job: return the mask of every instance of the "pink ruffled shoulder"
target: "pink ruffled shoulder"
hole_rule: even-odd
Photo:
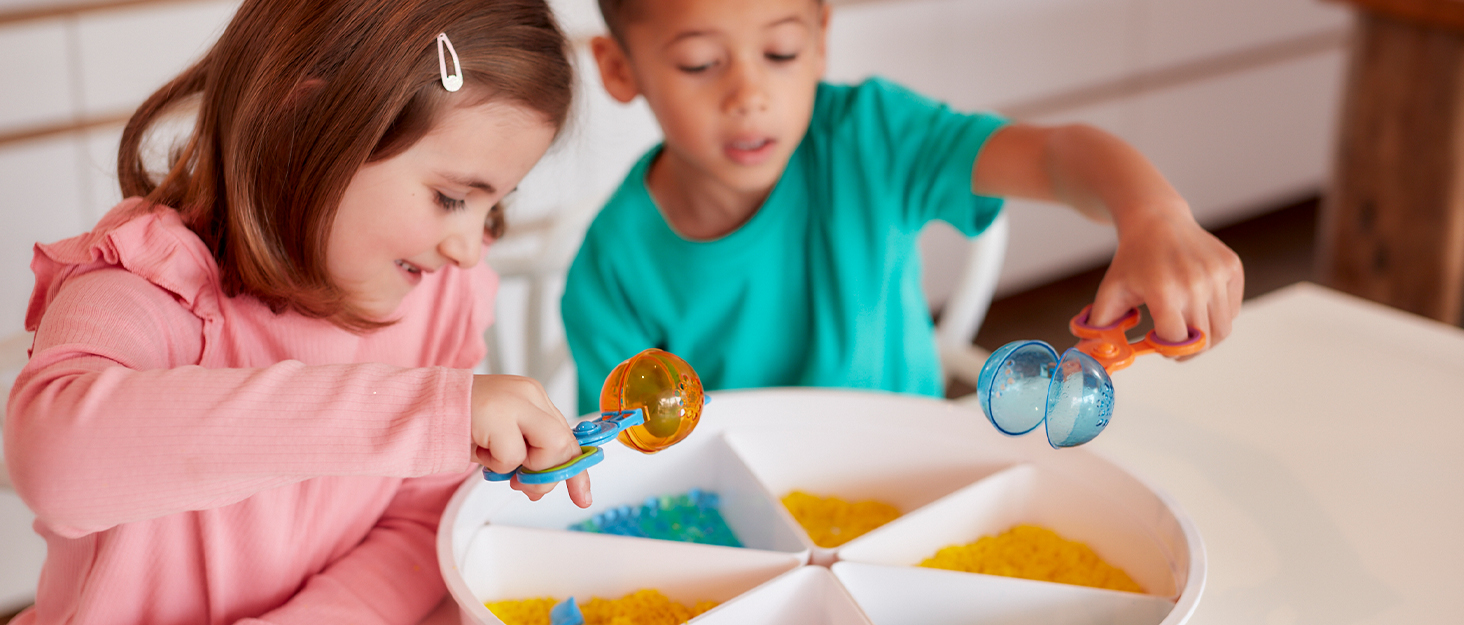
[[[205,320],[216,319],[219,309],[219,270],[211,254],[200,238],[183,224],[177,212],[165,206],[148,204],[142,198],[129,198],[110,210],[91,232],[50,244],[35,244],[31,267],[36,279],[26,318],[26,330],[35,331],[43,314],[67,279],[103,268],[120,267],[173,294],[188,309]]]

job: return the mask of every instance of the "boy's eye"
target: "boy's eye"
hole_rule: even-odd
[[[445,209],[451,211],[462,210],[466,205],[466,201],[462,199],[451,198],[439,191],[435,192],[437,203]]]
[[[784,62],[789,62],[797,59],[798,55],[796,52],[784,54],[769,52],[764,55],[768,60],[781,63]]]
[[[683,72],[695,74],[704,72],[711,69],[716,65],[716,61],[694,65],[677,65],[678,69]]]

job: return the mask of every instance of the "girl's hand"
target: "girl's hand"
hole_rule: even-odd
[[[1199,329],[1207,335],[1207,349],[1221,343],[1231,331],[1232,323],[1240,308],[1244,289],[1244,273],[1240,259],[1233,251],[1195,222],[1185,205],[1182,210],[1160,211],[1129,223],[1120,232],[1118,249],[1099,287],[1090,316],[1090,324],[1101,326],[1114,323],[1129,310],[1141,304],[1147,305],[1157,336],[1167,341],[1178,342],[1186,339],[1189,326]]]
[[[521,466],[531,470],[544,470],[566,462],[579,455],[580,447],[564,417],[548,398],[540,383],[530,378],[510,375],[475,375],[472,388],[472,439],[475,445],[475,461],[494,472],[507,472]],[[565,481],[571,500],[582,509],[592,505],[588,472],[582,472]],[[524,493],[534,502],[554,489],[555,484],[534,485],[522,484],[515,475],[510,487]]]

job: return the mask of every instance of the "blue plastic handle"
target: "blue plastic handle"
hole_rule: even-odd
[[[517,475],[522,484],[544,484],[567,480],[603,460],[604,455],[599,446],[613,439],[626,429],[644,423],[644,412],[640,409],[625,411],[605,412],[597,419],[578,423],[573,430],[575,436],[581,447],[581,455],[561,465],[540,471],[532,471],[519,467],[505,473],[499,473],[483,468],[484,479],[491,482],[507,481]]]

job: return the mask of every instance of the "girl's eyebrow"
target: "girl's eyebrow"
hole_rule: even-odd
[[[490,195],[496,194],[496,188],[491,184],[480,179],[470,176],[461,175],[453,173],[441,173],[440,175],[445,179],[455,184],[480,190]]]

